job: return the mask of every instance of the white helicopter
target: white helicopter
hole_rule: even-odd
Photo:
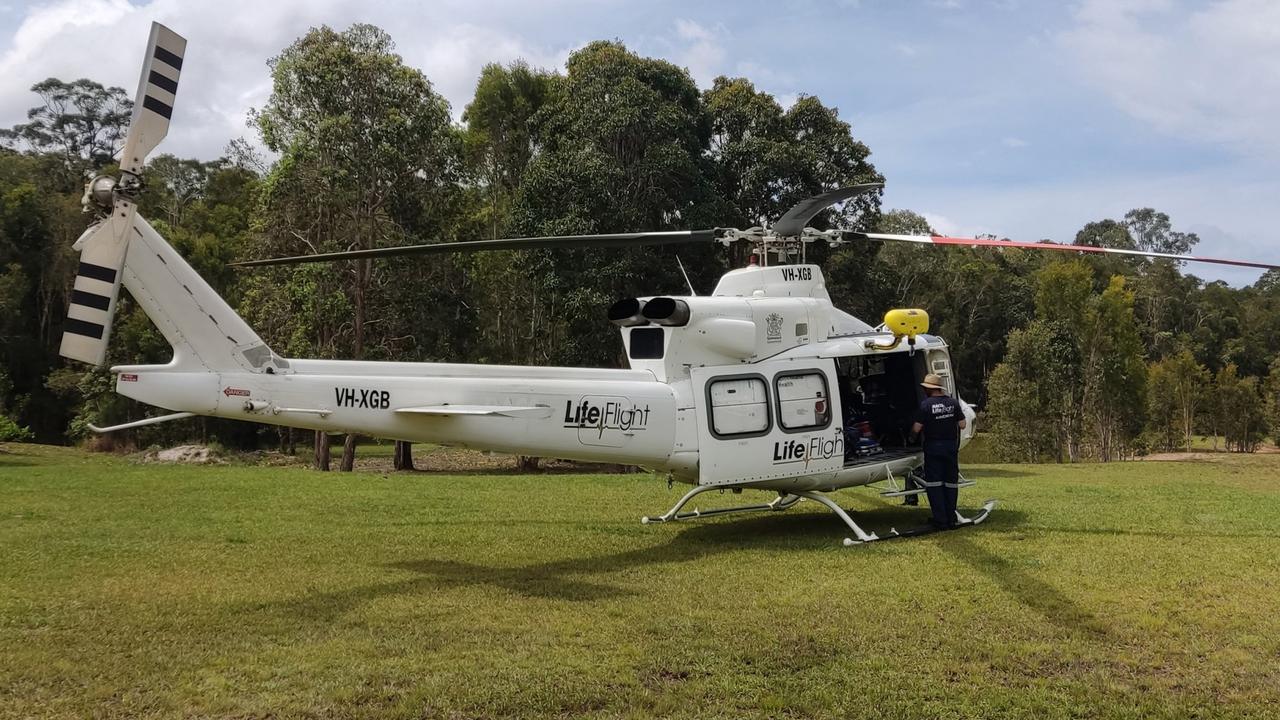
[[[852,532],[846,546],[882,538],[861,528],[827,493],[846,487],[875,485],[889,498],[922,493],[912,478],[924,459],[911,434],[912,414],[922,396],[918,383],[926,373],[937,374],[952,393],[956,385],[944,339],[929,334],[924,310],[892,310],[877,328],[832,306],[820,267],[804,262],[808,244],[873,240],[1121,254],[1272,268],[1258,263],[1091,247],[807,228],[807,221],[827,207],[880,185],[846,187],[800,202],[769,229],[719,229],[506,239],[410,246],[243,262],[244,266],[441,253],[539,248],[746,241],[753,244],[760,263],[726,273],[710,296],[628,298],[608,309],[608,320],[620,329],[631,369],[601,369],[288,359],[278,356],[136,211],[146,156],[166,135],[187,42],[163,25],[153,24],[119,179],[99,176],[90,182],[82,202],[100,217],[75,243],[81,255],[60,354],[98,367],[104,363],[119,287],[123,284],[173,347],[173,359],[166,365],[114,366],[117,393],[172,412],[95,431],[108,432],[198,415],[520,454],[642,466],[693,486],[665,513],[642,522],[665,522],[740,512],[785,510],[804,499],[819,503],[836,513]],[[681,512],[699,493],[724,489],[768,491],[777,497],[756,505]],[[982,523],[996,505],[990,501],[961,524]],[[974,432],[974,409],[963,403],[966,444]]]

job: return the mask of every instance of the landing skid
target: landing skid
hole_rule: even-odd
[[[787,510],[805,498],[823,505],[836,514],[855,535],[851,538],[844,538],[843,543],[845,547],[898,537],[909,537],[928,534],[939,530],[930,526],[899,531],[894,527],[882,538],[874,533],[870,533],[862,529],[842,507],[824,493],[808,491],[779,492],[777,498],[767,503],[706,510],[695,509],[688,512],[681,512],[682,508],[698,495],[711,490],[722,490],[726,488],[715,486],[696,486],[679,499],[672,508],[662,515],[654,517],[646,516],[641,518],[642,524],[678,521],[738,513]],[[967,518],[957,512],[957,527],[980,524],[985,521],[996,506],[996,500],[988,500],[976,516]]]
[[[978,514],[970,518],[965,517],[957,512],[957,524],[954,529],[958,529],[962,527],[980,524],[986,520],[997,504],[996,500],[992,499],[985,502]],[[895,528],[890,530],[883,539],[915,537],[946,531],[932,524],[900,531]],[[845,539],[844,544],[849,546],[861,543],[851,539]]]

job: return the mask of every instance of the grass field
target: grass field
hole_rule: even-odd
[[[11,445],[0,456],[0,717],[482,717],[893,718],[1256,718],[1280,716],[1280,456],[1228,457],[1212,462],[1142,462],[1097,466],[976,466],[968,469],[982,484],[962,495],[962,507],[992,495],[1003,503],[987,525],[951,533],[843,549],[836,518],[806,502],[786,513],[642,527],[639,516],[664,510],[676,494],[648,475],[554,475],[322,474],[292,468],[154,466],[64,449]],[[863,491],[838,495],[873,528],[918,525],[924,510],[908,513]]]

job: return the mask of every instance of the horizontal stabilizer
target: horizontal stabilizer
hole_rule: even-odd
[[[121,282],[121,272],[130,239],[132,212],[116,213],[85,231],[74,247],[82,252],[71,295],[60,350],[61,356],[98,366],[102,365],[105,359],[115,307]]]
[[[546,418],[551,416],[551,408],[547,406],[518,406],[444,404],[437,405],[401,408],[395,410],[396,413],[436,416],[499,416],[521,418]]]

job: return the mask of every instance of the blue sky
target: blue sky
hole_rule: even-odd
[[[391,32],[407,62],[423,69],[460,115],[483,63],[524,58],[536,65],[559,68],[570,51],[596,38],[620,39],[634,50],[685,65],[704,88],[718,74],[747,76],[785,104],[806,93],[838,107],[888,179],[885,205],[921,211],[944,233],[989,232],[1018,239],[1070,239],[1084,223],[1148,205],[1167,212],[1178,229],[1196,231],[1203,239],[1197,253],[1280,262],[1280,244],[1271,234],[1280,224],[1280,133],[1273,129],[1280,114],[1280,1],[1180,2],[1176,0],[1082,0],[1072,3],[989,0],[704,2],[514,1],[363,2],[352,0],[183,2],[178,0],[55,0],[0,5],[0,124],[18,122],[35,98],[26,89],[43,77],[87,77],[133,89],[149,21],[160,20],[191,39],[181,91],[165,152],[214,158],[231,137],[250,136],[244,113],[270,93],[265,61],[312,25],[372,22]],[[1258,273],[1203,266],[1191,271],[1238,285],[1253,282]]]

